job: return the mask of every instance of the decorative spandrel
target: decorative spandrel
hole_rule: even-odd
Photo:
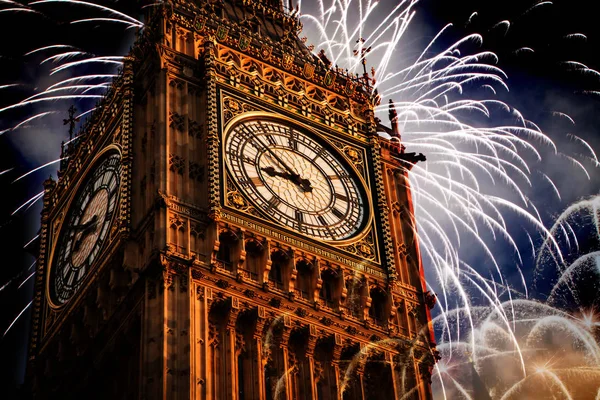
[[[256,210],[240,192],[229,175],[227,175],[226,196],[226,205],[233,208],[246,213],[257,216],[261,216]]]
[[[373,261],[377,261],[377,251],[376,251],[373,232],[371,231],[364,237],[359,241],[348,246],[341,247],[345,250],[363,259]]]
[[[252,111],[257,111],[257,108],[249,104],[240,101],[234,98],[226,95],[223,99],[223,124],[225,124],[229,121],[234,117],[241,114]]]

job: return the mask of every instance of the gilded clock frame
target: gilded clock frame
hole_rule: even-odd
[[[300,116],[292,117],[287,113],[272,108],[266,109],[254,102],[250,102],[237,96],[233,93],[225,90],[219,90],[220,117],[220,147],[222,156],[220,162],[223,173],[222,204],[230,210],[252,216],[262,224],[270,227],[287,235],[301,237],[305,240],[320,244],[323,246],[347,253],[355,257],[359,254],[349,251],[348,246],[359,246],[361,242],[370,238],[370,245],[373,252],[371,258],[367,260],[383,269],[379,247],[379,239],[375,225],[376,221],[373,206],[373,189],[370,183],[367,169],[359,171],[353,161],[346,152],[345,148],[351,148],[359,152],[363,164],[367,163],[367,146],[353,145],[342,148],[332,140],[335,136],[335,132],[308,124],[311,123]],[[240,121],[249,118],[260,118],[262,117],[295,125],[302,129],[322,143],[334,156],[342,159],[364,196],[364,205],[365,219],[359,231],[347,239],[322,241],[266,218],[254,208],[253,204],[240,189],[238,185],[228,171],[224,150],[226,134]],[[233,99],[240,103],[240,112],[226,119],[225,114],[225,100]],[[345,137],[340,137],[343,142]]]
[[[84,291],[90,276],[96,271],[96,266],[103,261],[99,256],[94,262],[84,278],[84,282],[80,288],[72,295],[70,299],[61,304],[56,304],[53,300],[51,294],[51,278],[54,271],[55,263],[55,253],[62,234],[64,233],[64,227],[71,207],[83,185],[87,182],[87,177],[97,165],[98,161],[105,157],[108,153],[117,152],[121,160],[121,169],[119,179],[119,192],[116,201],[115,211],[113,214],[106,242],[102,246],[101,253],[110,245],[112,233],[121,205],[123,170],[122,166],[123,158],[123,153],[120,147],[114,144],[110,144],[99,152],[94,157],[85,169],[80,175],[77,183],[73,189],[73,192],[58,214],[55,216],[50,225],[51,233],[51,250],[48,256],[46,266],[47,271],[45,282],[45,295],[47,303],[51,309],[57,311],[64,308],[68,305]]]

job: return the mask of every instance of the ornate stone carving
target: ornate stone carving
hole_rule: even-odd
[[[276,297],[272,297],[269,301],[269,305],[276,308],[280,308],[281,304],[281,299]]]
[[[174,274],[168,273],[168,272],[164,274],[164,288],[170,291],[174,291]]]
[[[191,120],[189,120],[188,125],[188,134],[192,137],[199,139],[202,137],[203,125],[195,121]]]
[[[190,234],[196,237],[203,239],[205,238],[206,229],[207,227],[207,223],[205,222],[197,222],[195,221],[190,223]]]
[[[406,256],[408,254],[408,250],[406,245],[405,243],[401,243],[397,246],[398,252],[398,254],[402,256]]]
[[[348,246],[343,247],[343,249],[362,258],[369,260],[377,260],[373,238],[373,233],[369,232],[363,239],[359,241]]]
[[[223,100],[223,104],[224,108],[223,113],[224,119],[224,123],[226,123],[232,118],[240,114],[251,111],[256,111],[256,107],[252,105],[248,104],[229,96],[225,96]]]
[[[190,272],[192,273],[192,278],[198,280],[204,278],[204,274],[200,271],[196,269],[194,269]]]
[[[203,182],[204,178],[204,167],[192,161],[190,161],[189,166],[189,176],[190,178],[199,182]]]
[[[169,125],[170,127],[183,132],[185,128],[185,116],[183,116],[175,112],[170,111],[172,112],[169,112]]]
[[[416,317],[418,315],[419,309],[420,308],[418,304],[406,301],[405,302],[406,308],[408,313],[411,315]]]
[[[424,294],[425,303],[430,310],[434,308],[436,304],[437,300],[437,297],[434,292],[433,294],[431,291],[426,291]]]
[[[178,155],[174,154],[170,153],[172,154],[169,154],[169,167],[170,171],[174,172],[182,176],[185,168],[185,162],[184,158]]]
[[[226,289],[230,286],[229,282],[223,279],[219,279],[216,284],[218,284],[216,285],[222,289]]]
[[[346,327],[346,332],[353,336],[357,334],[358,331],[357,328],[351,325],[350,325]]]
[[[306,317],[307,313],[308,312],[304,309],[300,307],[298,307],[295,311],[295,313],[299,316],[303,318]]]
[[[176,214],[171,214],[169,218],[169,226],[174,229],[181,231],[185,230],[185,220],[184,220]]]
[[[209,323],[208,342],[209,346],[213,347],[214,350],[218,349],[220,344],[219,339],[219,333],[218,328],[214,323],[210,322]]]
[[[196,296],[198,300],[203,300],[205,295],[205,292],[204,287],[200,286],[197,286],[196,291]],[[193,276],[195,271],[192,271],[192,274]]]

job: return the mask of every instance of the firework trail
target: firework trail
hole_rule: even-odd
[[[473,322],[463,335],[467,340],[455,342],[445,341],[438,345],[443,360],[436,366],[433,386],[436,397],[457,399],[479,399],[476,386],[498,399],[535,399],[544,398],[579,399],[597,399],[600,394],[600,326],[596,293],[600,290],[600,222],[598,218],[600,195],[572,203],[560,214],[549,231],[559,247],[549,246],[547,239],[539,249],[535,273],[551,283],[547,299],[543,302],[527,299],[516,299],[501,303],[497,309],[487,306],[454,309],[443,318],[440,314],[432,323],[442,328],[450,318],[457,325],[463,322],[467,313],[471,314]],[[510,330],[506,326],[502,313],[512,315]],[[525,365],[525,374],[514,373],[520,365]],[[557,252],[563,253],[564,257],[556,257]]]
[[[573,357],[577,365],[563,371],[538,368],[536,378],[526,382],[535,364],[530,356],[532,339],[549,326],[559,326],[569,332],[576,343],[583,343],[590,354],[598,354],[596,341],[585,334],[567,313],[552,309],[559,317],[535,318],[536,302],[531,299],[526,308],[521,302],[530,297],[526,267],[536,255],[535,242],[544,241],[537,257],[537,271],[544,271],[545,261],[551,259],[556,265],[557,272],[566,272],[549,292],[552,301],[562,289],[579,301],[573,291],[577,286],[571,275],[596,259],[596,253],[587,254],[568,267],[558,230],[573,244],[577,244],[573,227],[560,218],[554,227],[547,229],[529,188],[545,183],[560,201],[562,188],[540,169],[544,158],[566,160],[574,170],[589,179],[584,161],[597,168],[598,160],[592,147],[578,136],[569,137],[580,146],[574,154],[561,152],[550,136],[497,95],[509,90],[506,74],[495,64],[499,59],[489,51],[470,53],[463,50],[484,41],[480,34],[471,34],[447,45],[443,37],[451,32],[453,26],[447,25],[419,52],[399,67],[393,58],[394,53],[407,54],[402,47],[414,39],[406,35],[414,18],[418,1],[402,1],[382,20],[376,10],[383,3],[320,2],[320,15],[302,15],[305,26],[317,27],[316,49],[325,48],[333,63],[347,66],[350,72],[361,75],[364,53],[375,60],[374,86],[384,100],[377,110],[383,121],[388,110],[388,99],[392,99],[400,124],[403,144],[408,150],[427,154],[428,162],[414,166],[409,177],[414,199],[418,235],[423,252],[429,287],[437,292],[439,301],[434,324],[443,359],[453,360],[469,352],[474,355],[486,339],[484,327],[500,333],[512,350],[501,355],[512,359],[511,369],[520,380],[496,398],[518,398],[530,383],[543,381],[546,387],[557,389],[568,399],[573,388],[565,386],[562,374],[575,373],[578,368],[593,368],[593,364],[577,364],[580,354]],[[459,382],[447,367],[438,367],[439,396],[443,398],[471,398],[468,393],[472,385]],[[470,256],[462,248],[472,249],[473,242],[487,261],[476,266],[469,265]],[[571,61],[562,64],[568,69],[595,76],[599,73],[580,63]],[[599,219],[597,198],[571,207],[591,207],[592,218]],[[499,248],[504,254],[508,246],[515,255],[508,269],[505,259],[496,257]],[[524,252],[515,238],[524,233],[531,244],[529,252]],[[521,333],[524,320],[536,321],[528,336]],[[574,120],[566,113],[552,112],[553,116],[575,125]],[[538,2],[523,14],[530,14],[552,2]],[[502,21],[493,27],[508,31],[512,22]],[[518,287],[504,277],[516,274],[521,278]],[[522,232],[516,231],[510,222],[519,219]],[[482,313],[493,319],[493,330],[489,322],[481,322]],[[585,39],[582,34],[572,34],[566,39]],[[535,52],[531,47],[521,47],[516,52]],[[496,125],[496,120],[512,123]]]
[[[558,272],[568,270],[561,245],[563,239],[576,243],[573,227],[563,221],[548,230],[529,189],[541,180],[560,198],[561,187],[538,167],[550,148],[551,156],[569,162],[575,170],[589,177],[583,161],[599,164],[592,147],[579,137],[571,137],[580,147],[576,153],[562,154],[551,138],[498,95],[509,91],[506,74],[495,64],[498,60],[495,54],[485,50],[474,52],[467,50],[482,43],[483,35],[470,34],[444,46],[453,26],[444,26],[430,42],[412,55],[410,32],[418,9],[419,0],[403,0],[396,3],[381,17],[383,3],[319,0],[313,13],[314,4],[299,1],[300,18],[307,32],[317,32],[317,36],[308,38],[337,65],[362,77],[364,57],[377,68],[369,79],[383,102],[376,110],[382,121],[389,110],[388,99],[392,99],[402,133],[402,143],[408,150],[427,154],[428,161],[413,168],[410,176],[416,210],[417,230],[426,267],[429,287],[438,293],[436,326],[444,354],[451,361],[453,348],[463,354],[466,344],[474,354],[483,333],[479,324],[482,311],[473,301],[473,294],[480,298],[494,328],[510,340],[522,374],[529,371],[528,347],[519,351],[522,336],[515,331],[520,323],[517,298],[528,298],[528,282],[523,266],[535,251],[525,254],[514,235],[524,233],[532,246],[539,237],[545,242],[537,262],[540,271],[548,258],[556,262]],[[123,55],[99,55],[65,42],[44,44],[37,49],[23,49],[23,60],[35,64],[47,74],[48,83],[20,100],[0,106],[0,118],[8,122],[12,112],[25,112],[36,106],[35,112],[8,126],[0,126],[0,133],[12,135],[23,129],[29,129],[68,107],[69,102],[76,101],[84,116],[95,108],[87,100],[100,99],[122,64]],[[0,2],[0,13],[21,18],[37,17],[49,10],[65,7],[89,11],[90,17],[70,20],[70,25],[107,24],[125,30],[143,28],[140,21],[120,11],[92,2],[69,0],[45,0],[23,4],[11,1]],[[55,159],[12,178],[13,182],[37,176],[35,172],[59,164],[60,158]],[[495,254],[499,242],[515,254],[509,270]],[[566,69],[597,77],[597,72],[578,62],[568,61],[563,65]],[[481,266],[472,266],[463,249],[475,247],[485,259]],[[13,214],[25,211],[43,197],[37,194],[22,203]],[[514,27],[515,21],[500,21],[494,28],[507,32]],[[0,82],[0,92],[20,88],[20,83]],[[522,15],[529,15],[552,2],[537,2]],[[517,288],[505,276],[516,273],[521,279]],[[524,230],[516,232],[510,223],[517,218]],[[531,54],[535,49],[523,46],[514,52]],[[574,122],[567,114],[557,113],[555,117]],[[567,39],[582,40],[584,35],[572,34]],[[540,379],[556,376],[550,369]],[[468,25],[479,16],[474,12],[469,18]],[[455,380],[452,387],[465,387]],[[439,376],[449,376],[439,367]],[[95,67],[93,74],[86,67]]]

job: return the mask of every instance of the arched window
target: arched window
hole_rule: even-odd
[[[272,260],[271,268],[269,272],[269,281],[274,288],[281,290],[285,290],[284,280],[285,282],[285,269],[289,256],[283,251],[278,249],[271,253],[271,262]]]
[[[350,278],[346,280],[347,296],[345,301],[345,305],[347,310],[349,314],[356,318],[363,319],[363,285],[361,281],[356,278]]]
[[[243,270],[249,279],[258,282],[261,270],[262,261],[264,252],[263,251],[263,246],[261,242],[254,239],[250,239],[245,242],[246,257],[244,266]]]
[[[231,231],[226,230],[220,233],[219,238],[219,248],[216,256],[216,260],[220,265],[224,269],[228,271],[233,271],[234,263],[234,251],[236,250],[237,240],[237,236]]]
[[[296,278],[296,297],[297,297],[309,300],[313,300],[312,289],[312,284],[313,266],[309,261],[305,260],[299,260],[296,264],[297,275]]]
[[[374,288],[370,290],[370,296],[372,300],[371,305],[369,309],[369,316],[373,323],[380,326],[385,326],[387,323],[387,295],[382,289],[378,288]]]
[[[319,295],[321,299],[325,306],[332,309],[336,307],[338,298],[337,291],[337,280],[338,278],[337,273],[329,269],[325,269],[321,274],[322,284]]]

